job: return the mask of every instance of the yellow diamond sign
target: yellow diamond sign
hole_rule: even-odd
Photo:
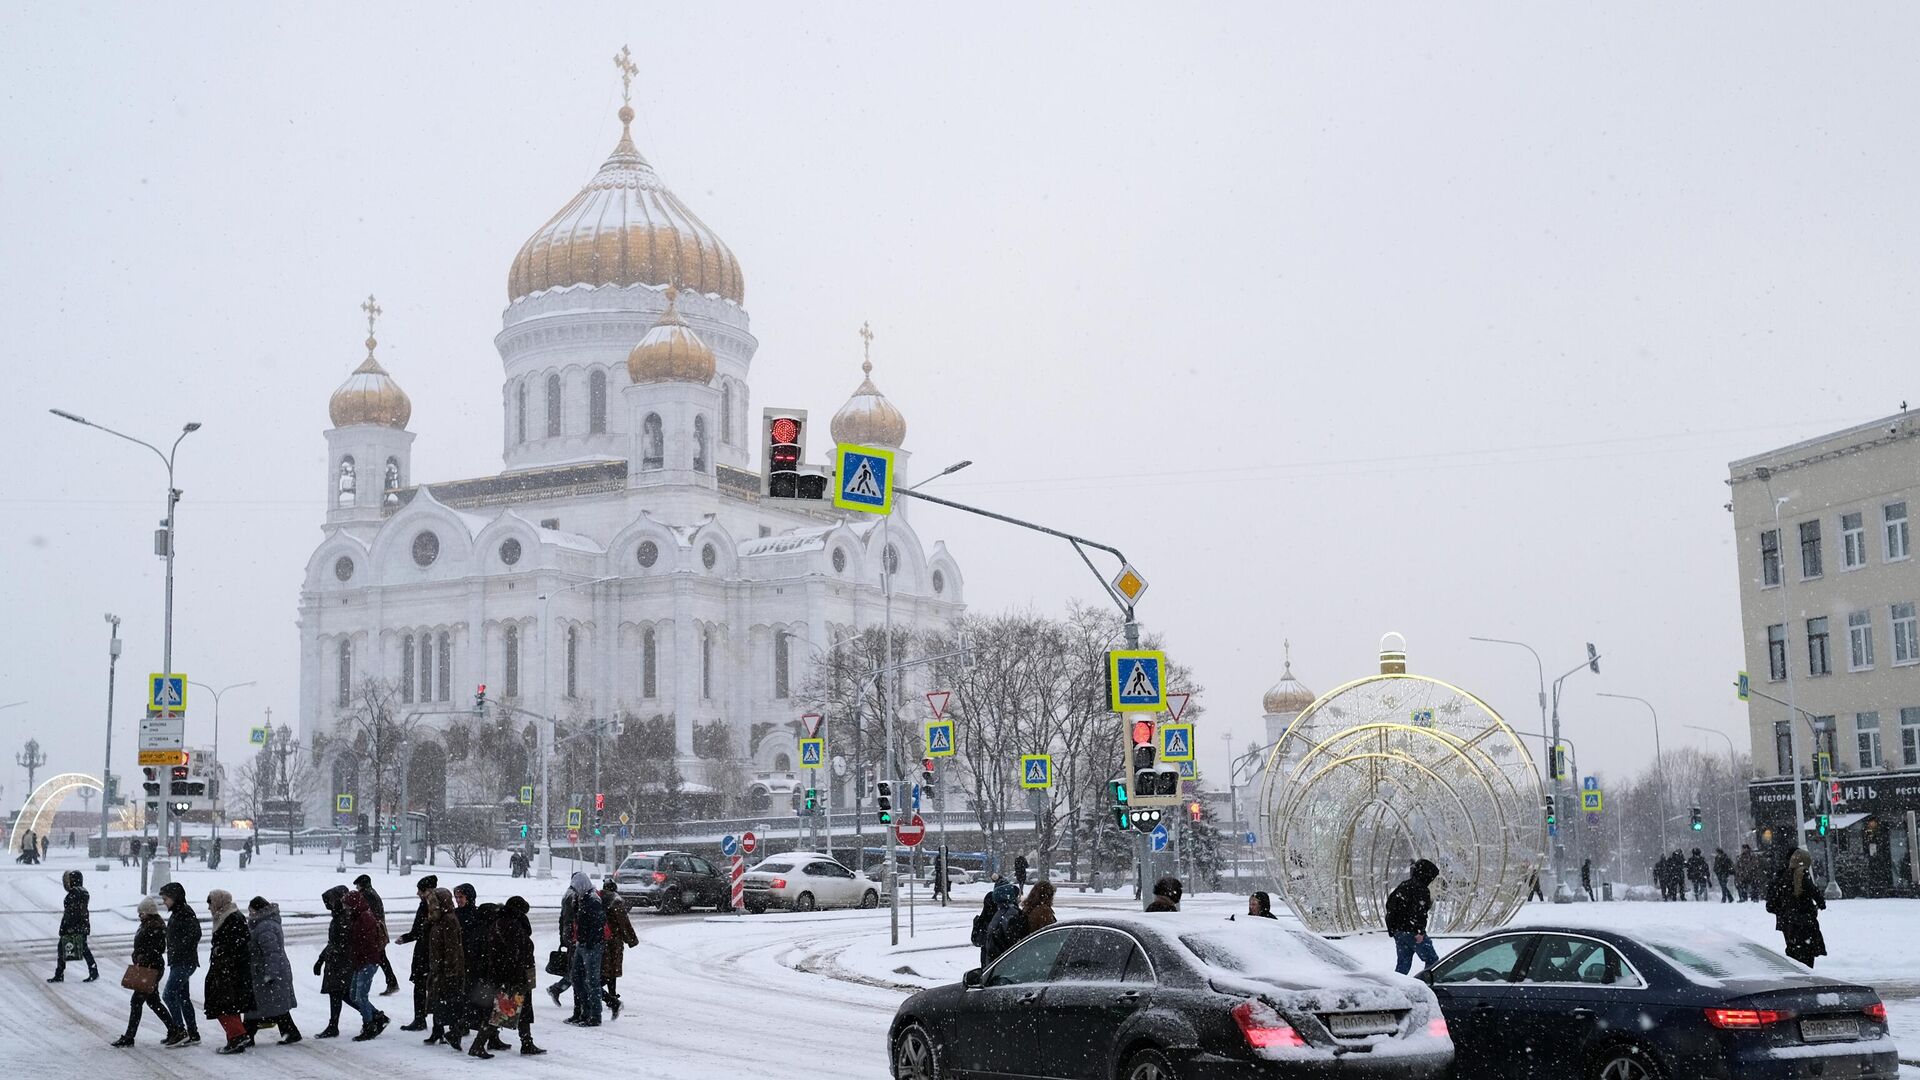
[[[1112,582],[1113,588],[1131,604],[1137,602],[1147,589],[1148,583],[1130,563],[1123,566],[1119,574]]]

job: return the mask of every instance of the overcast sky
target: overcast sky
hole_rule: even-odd
[[[905,412],[920,474],[962,457],[976,463],[939,490],[1120,545],[1152,583],[1140,612],[1206,685],[1203,747],[1247,743],[1290,637],[1297,674],[1316,692],[1372,671],[1383,631],[1406,634],[1413,668],[1474,689],[1523,728],[1537,725],[1532,658],[1468,636],[1518,637],[1542,650],[1551,679],[1600,645],[1604,674],[1571,679],[1563,715],[1588,771],[1636,766],[1652,754],[1646,714],[1594,690],[1644,695],[1660,705],[1668,745],[1726,746],[1683,722],[1748,736],[1729,684],[1742,656],[1725,464],[1734,458],[1894,412],[1916,383],[1916,13],[1910,7],[1739,5],[1125,5],[1082,6],[676,5],[230,7],[193,20],[156,6],[11,5],[0,11],[0,287],[5,296],[9,390],[0,401],[0,706],[5,801],[24,797],[18,746],[37,736],[53,770],[100,768],[108,610],[125,618],[116,762],[128,770],[143,673],[159,668],[162,573],[149,548],[165,484],[150,454],[48,416],[57,406],[156,440],[201,420],[182,449],[176,668],[213,684],[259,681],[226,697],[222,732],[232,754],[265,708],[297,718],[297,587],[324,513],[326,398],[362,356],[361,299],[379,294],[383,360],[413,400],[414,474],[428,482],[497,472],[501,368],[494,345],[514,251],[589,178],[618,136],[615,49],[633,47],[637,142],[665,179],[740,257],[758,350],[751,403],[835,410],[859,381],[859,324],[872,320],[876,382]],[[915,519],[960,558],[978,612],[1101,599],[1068,547],[923,506]]]

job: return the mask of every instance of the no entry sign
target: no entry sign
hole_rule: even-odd
[[[898,842],[910,848],[919,845],[926,835],[926,827],[923,818],[916,814],[910,820],[899,825],[896,831]]]

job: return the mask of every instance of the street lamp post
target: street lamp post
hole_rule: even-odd
[[[1469,639],[1483,642],[1506,644],[1524,648],[1535,658],[1538,684],[1538,701],[1541,712],[1543,730],[1549,732],[1551,740],[1547,748],[1551,789],[1556,805],[1565,809],[1564,779],[1558,766],[1557,751],[1561,742],[1558,706],[1561,686],[1565,679],[1578,671],[1578,666],[1554,681],[1551,717],[1549,717],[1549,699],[1544,678],[1544,671],[1539,654],[1532,646],[1520,641],[1476,636]],[[1556,835],[1552,838],[1549,854],[1552,875],[1555,881],[1554,902],[1559,903],[1572,902],[1572,893],[1564,878],[1564,845],[1557,834],[1556,826]],[[1597,673],[1598,656],[1590,642],[1588,646],[1589,659],[1580,666],[1589,667]],[[1575,818],[1568,817],[1570,827]]]
[[[224,775],[219,743],[220,715],[220,703],[223,694],[229,690],[257,685],[256,681],[251,680],[222,687],[217,689],[208,684],[188,679],[189,684],[204,689],[213,695],[215,703],[213,729],[211,775],[214,783],[213,794],[212,831],[211,848],[218,849],[220,841],[220,824],[224,799]]]
[[[1649,700],[1636,696],[1598,691],[1597,696],[1613,698],[1638,702],[1647,708],[1652,718],[1656,755],[1656,773],[1659,785],[1659,811],[1661,842],[1660,853],[1664,855],[1669,849],[1667,825],[1670,800],[1660,739],[1660,726],[1656,708]]]
[[[542,695],[545,707],[544,724],[541,730],[541,853],[536,875],[541,880],[552,879],[552,857],[550,831],[550,787],[551,755],[557,724],[557,714],[551,692],[551,640],[550,601],[554,595],[617,580],[618,575],[609,575],[563,586],[540,595],[543,657],[542,662]]]
[[[111,766],[113,715],[113,701],[117,661],[122,651],[122,643],[117,632],[121,621],[117,615],[109,613],[104,616],[110,626],[110,653],[106,724],[105,753],[101,780],[102,788],[102,799],[99,854],[94,868],[99,872],[105,872],[109,869],[107,849],[110,806],[108,795],[111,778]]]
[[[174,674],[172,664],[176,507],[182,493],[175,485],[175,459],[180,441],[203,426],[198,422],[187,422],[166,453],[147,442],[58,409],[49,409],[55,415],[147,448],[158,456],[166,468],[168,485],[165,516],[161,531],[156,537],[164,546],[165,572],[163,636],[163,674]],[[169,821],[169,800],[164,797],[159,801],[160,810],[159,829],[163,843],[153,862],[150,886],[154,891],[171,881],[171,861],[165,843]]]
[[[1730,780],[1739,781],[1737,753],[1731,737],[1719,730],[1698,725],[1682,725],[1693,730],[1717,735],[1727,742],[1729,752]],[[1724,849],[1726,842],[1725,832],[1723,823],[1716,823],[1716,838],[1721,842],[1720,846]],[[1737,816],[1737,804],[1730,808],[1729,816]]]

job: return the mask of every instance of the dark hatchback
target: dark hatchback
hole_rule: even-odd
[[[1692,1080],[1696,1078],[1890,1080],[1899,1074],[1896,1047],[1888,1037],[1885,1008],[1874,989],[1827,979],[1756,942],[1699,928],[1644,929],[1628,933],[1596,928],[1534,927],[1484,935],[1446,956],[1424,979],[1434,987],[1456,1044],[1456,1075],[1462,1078],[1633,1080]]]
[[[900,1080],[1036,1077],[1063,1080],[1208,1080],[1298,1077],[1425,1078],[1443,1076],[1453,1052],[1437,1004],[1429,989],[1404,976],[1370,972],[1323,938],[1272,920],[1171,913],[1105,915],[1056,924],[1023,939],[983,970],[969,971],[963,982],[922,991],[901,1004],[888,1031],[893,1075]]]
[[[721,908],[730,905],[730,883],[712,864],[697,856],[677,851],[633,852],[620,864],[616,876],[622,896],[635,906],[652,906],[662,913],[675,913],[695,906]]]

